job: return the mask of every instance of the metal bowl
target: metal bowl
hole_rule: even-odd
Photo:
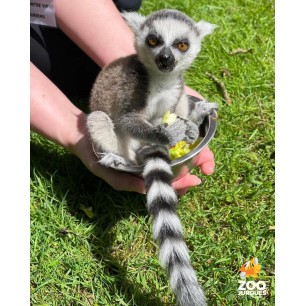
[[[217,125],[217,120],[218,116],[216,111],[212,111],[210,115],[205,117],[200,127],[200,135],[199,139],[202,139],[197,146],[185,155],[177,159],[171,161],[171,166],[173,173],[173,180],[177,180],[191,171],[196,165],[199,158],[200,152],[206,147],[213,137],[216,131]],[[117,167],[112,167],[113,169],[126,172],[140,177],[143,171],[143,166],[126,166],[120,165]],[[198,98],[189,96],[190,99],[194,101],[200,101]]]

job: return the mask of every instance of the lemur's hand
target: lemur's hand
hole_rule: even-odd
[[[161,124],[156,127],[156,129],[158,140],[164,144],[168,145],[173,146],[178,142],[185,139],[186,126],[187,128],[186,123],[182,120],[177,120],[171,124],[165,123]]]
[[[197,125],[192,122],[188,120],[177,117],[175,121],[176,122],[170,123],[172,124],[165,123],[161,124],[156,127],[158,137],[160,140],[167,139],[167,144],[171,145],[169,146],[173,146],[176,144],[180,141],[184,140],[189,143],[193,143],[199,136],[199,131]]]

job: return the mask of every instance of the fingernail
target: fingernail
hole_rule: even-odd
[[[215,167],[214,165],[208,166],[210,165],[206,165],[202,168],[202,172],[206,175],[210,175],[214,172],[215,168]]]
[[[211,166],[209,169],[209,173],[212,174],[213,173],[215,169],[215,165]]]
[[[201,179],[197,178],[197,180],[196,185],[200,185],[202,183]]]

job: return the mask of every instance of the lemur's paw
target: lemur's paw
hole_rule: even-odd
[[[102,166],[109,167],[117,167],[121,165],[125,166],[126,165],[128,164],[126,160],[122,157],[113,153],[100,153],[99,155],[100,157],[99,162]]]
[[[186,124],[185,138],[183,139],[188,143],[192,143],[196,141],[198,139],[199,135],[199,130],[198,126],[194,123],[186,120],[185,122]]]
[[[170,146],[173,146],[178,142],[184,139],[187,127],[186,122],[180,118],[177,118],[175,122],[171,124],[169,124],[165,123],[160,126],[160,132],[165,135],[167,139]]]

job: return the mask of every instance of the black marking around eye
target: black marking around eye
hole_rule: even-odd
[[[149,34],[146,39],[146,43],[149,47],[153,48],[161,45],[164,43],[163,38],[162,40],[161,36],[154,34]],[[149,42],[150,39],[156,39],[157,42],[156,45],[151,45]]]
[[[187,50],[188,52],[188,50],[190,46],[189,40],[187,38],[185,39],[178,39],[174,40],[173,45],[173,47],[178,48],[178,44],[183,43],[187,44],[188,48],[187,47],[186,51],[182,51],[180,52],[185,53]]]
[[[178,39],[174,40],[173,45],[174,46],[176,46],[180,43],[186,43],[189,47],[190,45],[189,41],[186,37],[185,39]]]
[[[173,43],[174,47],[175,46],[181,42],[186,43],[189,47],[189,39],[187,38],[184,38],[180,39],[176,39]]]

